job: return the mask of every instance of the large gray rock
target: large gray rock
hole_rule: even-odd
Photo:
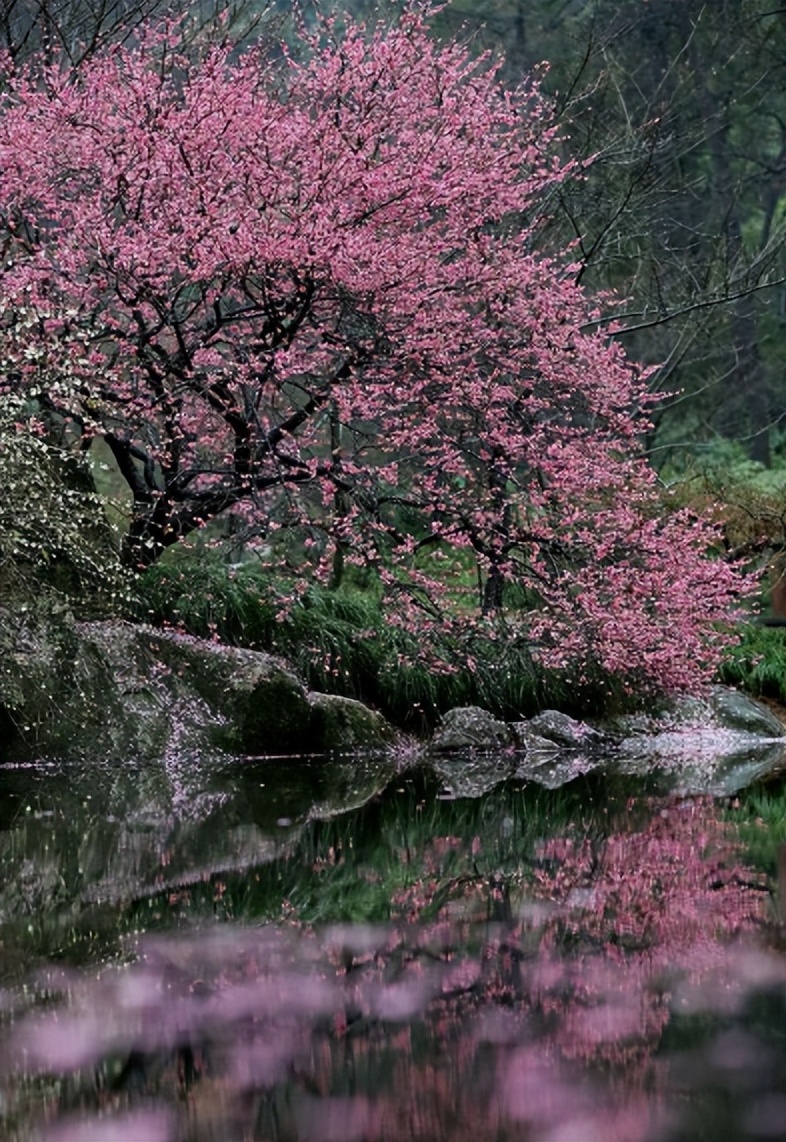
[[[525,721],[519,721],[510,724],[516,748],[517,753],[526,755],[528,759],[535,764],[560,752],[560,744],[547,736],[543,736],[535,731],[530,723]]]
[[[43,754],[73,756],[128,749],[132,744],[123,701],[100,653],[84,643],[68,604],[44,593],[34,602],[27,600],[0,614],[0,717],[4,730],[0,744],[0,756],[3,761]],[[159,727],[154,717],[140,726],[140,731],[157,739]]]
[[[119,621],[77,623],[67,614],[39,615],[18,626],[2,658],[4,672],[0,676],[0,728],[4,728],[2,754],[8,760],[34,756],[84,757],[125,760],[226,752],[247,755],[375,747],[392,739],[393,731],[381,716],[350,700],[311,695],[286,663],[274,656]]]
[[[466,750],[496,750],[513,745],[515,740],[511,727],[480,707],[469,706],[451,709],[443,717],[432,737],[430,745],[431,750],[437,753],[448,753]]]
[[[392,727],[382,715],[356,700],[341,696],[311,692],[307,695],[310,706],[310,736],[321,743],[321,748],[326,751],[363,750],[386,747],[392,742],[395,735]]]
[[[602,744],[604,737],[598,730],[559,711],[550,709],[542,711],[525,723],[531,733],[537,734],[558,746],[580,749],[585,749]]]
[[[717,796],[730,795],[786,767],[786,726],[763,704],[729,687],[712,686],[704,695],[674,698],[658,711],[648,715],[639,714],[615,719],[611,728],[621,736],[616,752],[615,769],[626,774],[652,775],[663,787],[683,793],[705,793]]]
[[[620,716],[605,723],[605,727],[624,737],[652,735],[689,729],[721,730],[745,733],[762,738],[778,739],[786,737],[786,725],[778,719],[766,705],[731,687],[714,684],[701,695],[677,696],[665,702],[653,712]]]
[[[304,685],[283,661],[266,653],[246,650],[150,628],[126,625],[129,640],[152,662],[162,665],[168,674],[169,685],[179,690],[186,683],[190,693],[206,704],[220,727],[213,735],[215,741],[233,752],[248,754],[302,750],[310,744],[311,708]],[[101,639],[118,664],[122,666],[122,653],[118,656],[117,629],[104,630],[106,624],[91,624],[88,634]]]

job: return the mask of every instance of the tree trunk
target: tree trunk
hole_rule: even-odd
[[[502,610],[503,605],[505,581],[504,576],[498,567],[492,564],[485,582],[483,594],[482,613],[486,616]]]

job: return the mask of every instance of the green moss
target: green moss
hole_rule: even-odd
[[[310,738],[319,743],[322,749],[329,751],[383,746],[392,740],[392,729],[379,714],[353,699],[335,695],[311,694]]]

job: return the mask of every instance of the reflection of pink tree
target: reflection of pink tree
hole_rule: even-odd
[[[651,1053],[668,1018],[671,989],[683,978],[695,983],[724,962],[730,940],[759,930],[765,917],[766,885],[760,876],[741,866],[735,845],[709,799],[673,801],[658,810],[640,830],[620,831],[600,841],[556,838],[543,843],[534,875],[536,897],[548,901],[555,910],[540,932],[539,959],[526,980],[530,1003],[537,998],[544,1012],[559,1012],[557,1043],[563,1056],[622,1062]]]
[[[501,1136],[516,1142],[579,1138],[584,1142],[633,1142],[667,1136],[659,1107],[674,1089],[667,1059],[654,1056],[675,1005],[732,1013],[751,987],[781,979],[782,968],[752,941],[764,918],[762,883],[739,864],[733,843],[708,800],[669,802],[645,823],[595,842],[567,837],[542,842],[524,895],[508,892],[500,877],[490,886],[474,872],[446,882],[444,871],[460,844],[455,837],[435,837],[415,859],[424,877],[398,898],[401,920],[389,927],[346,925],[318,931],[299,925],[291,909],[282,927],[147,943],[136,969],[69,983],[72,1010],[38,1013],[16,1026],[5,1061],[24,1059],[33,1072],[78,1070],[117,1053],[148,1061],[134,1074],[179,1114],[178,1136],[196,1142],[203,1126],[251,1139],[290,1138],[303,1142],[469,1142]],[[92,1094],[93,1104],[108,1114],[134,1100],[131,1083]],[[138,1142],[170,1141],[153,1120]],[[86,1124],[81,1117],[67,1140],[81,1142]],[[483,862],[482,844],[474,840],[469,858]],[[417,919],[442,901],[435,920]]]
[[[614,833],[602,840],[557,837],[539,845],[532,887],[516,912],[508,900],[508,919],[486,945],[480,966],[481,989],[474,979],[467,994],[478,995],[483,1027],[492,1039],[514,1046],[501,1055],[498,1082],[504,1105],[513,1117],[554,1122],[573,1113],[586,1115],[587,1137],[631,1139],[648,1135],[652,1108],[643,1083],[658,1085],[658,1067],[653,1058],[676,997],[704,995],[710,1011],[737,1004],[759,968],[746,939],[760,930],[766,917],[766,885],[761,877],[742,866],[732,837],[709,799],[671,802],[657,809],[641,828]],[[624,1094],[598,1117],[599,1107],[585,1089],[568,1096],[562,1064],[602,1066],[624,1080]],[[424,859],[432,879],[414,886],[400,900],[410,917],[428,907],[439,884],[439,861],[450,841],[436,839]],[[488,909],[488,886],[469,876],[455,884],[466,918]],[[490,888],[499,916],[504,891],[498,883]],[[738,945],[740,956],[731,955],[730,944]]]
[[[757,926],[762,920],[763,879],[741,865],[738,849],[710,799],[675,800],[658,809],[641,831],[613,833],[601,843],[556,839],[544,843],[539,854],[542,866],[534,871],[538,890],[565,910],[553,932],[604,948],[604,955],[615,963],[629,963],[631,953],[647,958],[655,970],[673,963],[701,965],[716,956],[720,942]]]

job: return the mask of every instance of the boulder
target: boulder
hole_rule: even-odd
[[[123,710],[119,696],[93,653],[85,648],[68,604],[44,593],[34,602],[26,601],[0,614],[0,721],[4,730],[0,744],[0,756],[3,761],[42,753],[79,755],[111,748],[114,736],[119,749],[128,744],[121,729]],[[94,705],[90,700],[94,693],[100,695],[100,704]]]
[[[129,626],[129,635],[153,662],[163,665],[173,687],[179,689],[186,683],[189,692],[206,705],[213,715],[217,728],[212,735],[214,742],[235,753],[254,754],[303,750],[313,746],[310,730],[311,710],[305,687],[284,661],[266,653],[225,646],[205,640],[146,627]],[[109,631],[109,638],[114,641],[117,632]]]
[[[475,706],[453,708],[444,715],[431,740],[430,747],[434,753],[450,753],[465,750],[496,750],[514,745],[514,735],[511,728],[507,723],[500,721],[487,711]]]
[[[319,742],[321,749],[327,752],[349,750],[383,748],[391,744],[395,735],[393,728],[382,715],[356,700],[341,696],[310,692],[308,696],[310,711],[309,735],[311,739]]]
[[[705,699],[706,705],[718,723],[729,729],[767,738],[777,739],[786,737],[786,726],[763,704],[733,688],[718,685],[710,688]]]
[[[117,621],[76,623],[69,614],[45,615],[41,613],[18,620],[3,654],[0,678],[0,728],[5,728],[1,746],[3,759],[16,760],[38,756],[136,760],[193,755],[251,755],[375,748],[392,741],[394,731],[380,715],[349,699],[310,694],[288,665],[274,655],[231,647],[146,626]]]
[[[547,709],[530,719],[525,724],[529,732],[536,734],[560,747],[584,749],[604,743],[604,736],[598,730],[559,711]]]
[[[666,701],[654,712],[623,715],[609,721],[603,727],[625,738],[647,734],[651,735],[667,732],[678,732],[687,728],[722,730],[745,733],[761,738],[776,739],[786,737],[786,725],[777,718],[766,705],[731,687],[715,685],[708,687],[704,694],[679,696]]]
[[[652,775],[660,786],[681,793],[704,793],[716,796],[730,796],[755,782],[786,768],[786,726],[763,704],[729,687],[712,686],[702,695],[673,698],[654,714],[628,716],[615,719],[611,728],[621,736],[616,751],[615,769],[625,774]]]
[[[551,757],[560,752],[560,745],[547,736],[542,736],[533,730],[530,723],[525,721],[510,723],[510,726],[517,752],[526,754],[528,758],[536,763],[539,758],[543,759]]]

